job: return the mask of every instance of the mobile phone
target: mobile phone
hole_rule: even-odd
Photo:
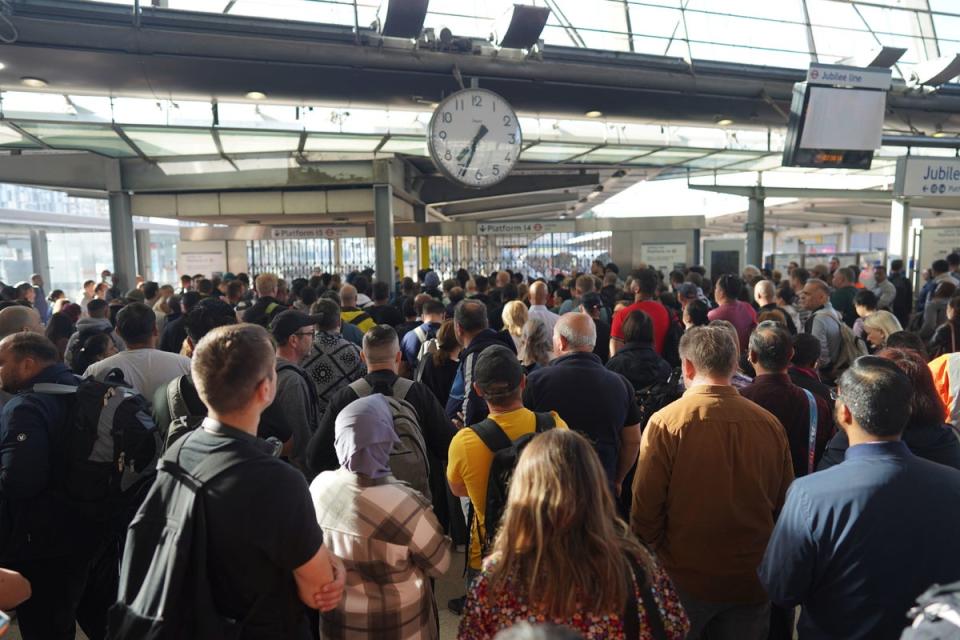
[[[10,617],[4,612],[0,611],[0,637],[4,636],[9,631],[10,625]]]

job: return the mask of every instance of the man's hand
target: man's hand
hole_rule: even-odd
[[[330,553],[331,567],[333,571],[334,580],[321,588],[319,592],[314,595],[315,607],[322,612],[327,612],[337,608],[342,599],[345,585],[346,571],[341,559]]]

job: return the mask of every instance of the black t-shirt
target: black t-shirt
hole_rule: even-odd
[[[366,308],[365,310],[370,317],[378,324],[384,324],[395,327],[403,322],[403,317],[401,312],[393,306],[384,304],[386,305],[373,305]]]
[[[160,350],[172,353],[180,353],[183,343],[187,337],[186,328],[186,318],[182,314],[181,316],[165,325],[158,345]]]
[[[297,594],[293,570],[309,561],[322,545],[323,538],[305,480],[301,472],[265,452],[269,445],[249,434],[207,419],[203,425],[216,429],[215,434],[202,427],[191,433],[181,451],[180,463],[189,472],[211,453],[222,447],[227,438],[240,440],[248,446],[251,460],[226,471],[208,483],[205,502],[208,537],[209,575],[215,604],[221,615],[243,620],[257,602],[257,611],[244,626],[242,640],[306,640],[311,637],[305,609]]]

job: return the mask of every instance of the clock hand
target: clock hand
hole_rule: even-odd
[[[477,145],[481,140],[489,131],[485,125],[481,125],[481,126],[471,143],[470,146],[465,148],[458,154],[457,159],[460,163],[469,153],[469,158],[465,164],[468,168],[475,154]]]

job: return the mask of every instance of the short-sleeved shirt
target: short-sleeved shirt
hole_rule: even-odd
[[[171,381],[183,375],[189,375],[191,371],[191,360],[184,356],[154,349],[136,349],[121,352],[91,365],[82,376],[86,377],[93,376],[100,381],[114,368],[119,369],[123,372],[125,381],[131,385],[134,390],[148,399],[152,399],[158,388],[165,387]]]
[[[747,353],[750,334],[757,325],[757,313],[750,304],[738,300],[732,303],[722,304],[708,312],[709,321],[720,320],[725,320],[731,323],[736,330],[739,338],[739,346],[741,353]]]
[[[669,312],[665,306],[659,302],[647,300],[637,302],[618,311],[614,316],[610,336],[624,342],[623,324],[632,311],[639,310],[645,312],[652,320],[654,332],[654,348],[658,354],[663,354],[664,343],[670,326],[670,317]]]
[[[447,476],[450,484],[463,484],[473,505],[476,517],[471,526],[470,568],[479,570],[481,566],[481,542],[478,526],[484,526],[485,508],[489,470],[493,460],[494,454],[472,429],[464,428],[457,433],[450,445],[448,459]],[[514,440],[526,434],[535,432],[536,426],[536,418],[534,412],[524,408],[505,413],[489,415],[510,439]],[[556,428],[567,428],[566,423],[554,412],[553,413]]]
[[[189,472],[230,438],[242,441],[249,449],[250,460],[223,472],[208,484],[205,501],[208,536],[209,575],[215,604],[220,614],[236,619],[244,619],[258,598],[264,597],[252,619],[244,624],[243,639],[305,640],[310,637],[303,606],[297,594],[293,571],[311,560],[324,541],[305,479],[298,470],[265,452],[263,443],[252,435],[207,419],[203,425],[213,425],[217,433],[201,428],[190,434],[181,451],[180,463]]]
[[[638,424],[641,419],[632,384],[623,376],[605,368],[599,357],[592,353],[571,353],[555,359],[549,366],[537,369],[529,375],[523,396],[524,406],[534,411],[555,410],[571,428],[585,435],[592,443],[606,472],[612,489],[615,481],[621,441],[621,432],[624,427]]]

